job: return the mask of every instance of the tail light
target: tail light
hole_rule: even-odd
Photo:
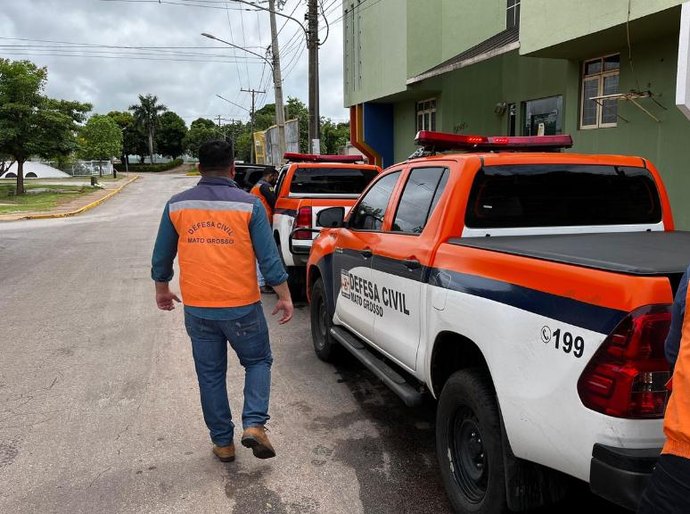
[[[312,228],[312,210],[311,206],[307,206],[300,208],[297,214],[295,224],[295,228]],[[298,240],[308,240],[312,239],[312,233],[309,231],[298,231],[294,233],[293,239]]]
[[[664,355],[664,343],[670,327],[671,313],[671,305],[652,305],[639,308],[629,314],[604,341],[585,369],[578,382],[578,392],[581,400],[586,407],[613,417],[638,419],[643,418],[659,418],[663,417],[667,396],[665,385],[670,375],[670,369]]]

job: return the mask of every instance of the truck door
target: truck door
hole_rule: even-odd
[[[372,259],[371,279],[378,287],[379,301],[384,315],[374,317],[374,341],[381,350],[411,370],[415,369],[417,352],[420,340],[426,281],[435,241],[438,235],[423,231],[447,183],[449,172],[445,167],[412,167],[405,179],[404,188],[392,208],[393,213],[392,222],[385,232],[381,234]]]
[[[373,284],[371,280],[371,265],[373,249],[379,242],[385,214],[394,189],[401,172],[397,171],[381,177],[367,192],[353,208],[345,227],[339,231],[334,254],[333,291],[337,291],[334,322],[344,325],[361,337],[371,341],[373,334],[373,325],[375,313]]]

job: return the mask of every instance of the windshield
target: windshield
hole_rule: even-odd
[[[295,172],[290,188],[290,193],[303,194],[354,194],[359,195],[377,174],[376,170],[370,169],[335,167],[312,167],[308,168],[298,168]]]
[[[619,166],[587,165],[510,165],[506,166],[486,166],[477,173],[471,191],[465,219],[466,225],[471,228],[495,228],[611,225],[618,224],[647,224],[660,222],[662,216],[659,195],[652,174],[645,168]]]

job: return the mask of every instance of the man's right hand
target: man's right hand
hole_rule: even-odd
[[[174,293],[170,291],[168,283],[160,282],[156,282],[156,303],[159,309],[167,311],[173,310],[175,308],[174,301],[180,303],[179,297]]]
[[[274,315],[282,311],[282,315],[278,322],[280,324],[284,324],[288,322],[292,319],[294,311],[294,307],[292,302],[290,293],[287,282],[285,282],[276,286],[272,286],[278,296],[278,300],[272,313]]]

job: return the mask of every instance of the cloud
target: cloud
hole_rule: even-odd
[[[184,118],[188,124],[198,117],[221,117],[247,120],[252,96],[239,89],[263,89],[267,94],[257,96],[257,107],[274,101],[270,69],[261,58],[200,36],[203,31],[262,55],[270,42],[269,13],[250,11],[236,2],[204,2],[212,9],[179,4],[200,4],[199,0],[127,1],[74,0],[3,0],[0,16],[0,57],[12,59],[28,59],[49,70],[46,92],[49,96],[92,103],[95,114],[126,109],[138,101],[138,94],[155,94],[161,102]],[[284,26],[279,36],[284,98],[295,97],[308,104],[308,59],[302,29],[293,21],[278,17],[278,27]],[[342,23],[331,24],[329,39],[320,49],[320,114],[342,122],[349,115],[342,105]],[[287,0],[282,12],[302,21],[306,7],[302,0]],[[329,19],[336,20],[341,16],[339,4],[325,1]],[[217,93],[244,107],[238,108],[216,97]],[[325,37],[325,28],[321,19],[321,38]]]

